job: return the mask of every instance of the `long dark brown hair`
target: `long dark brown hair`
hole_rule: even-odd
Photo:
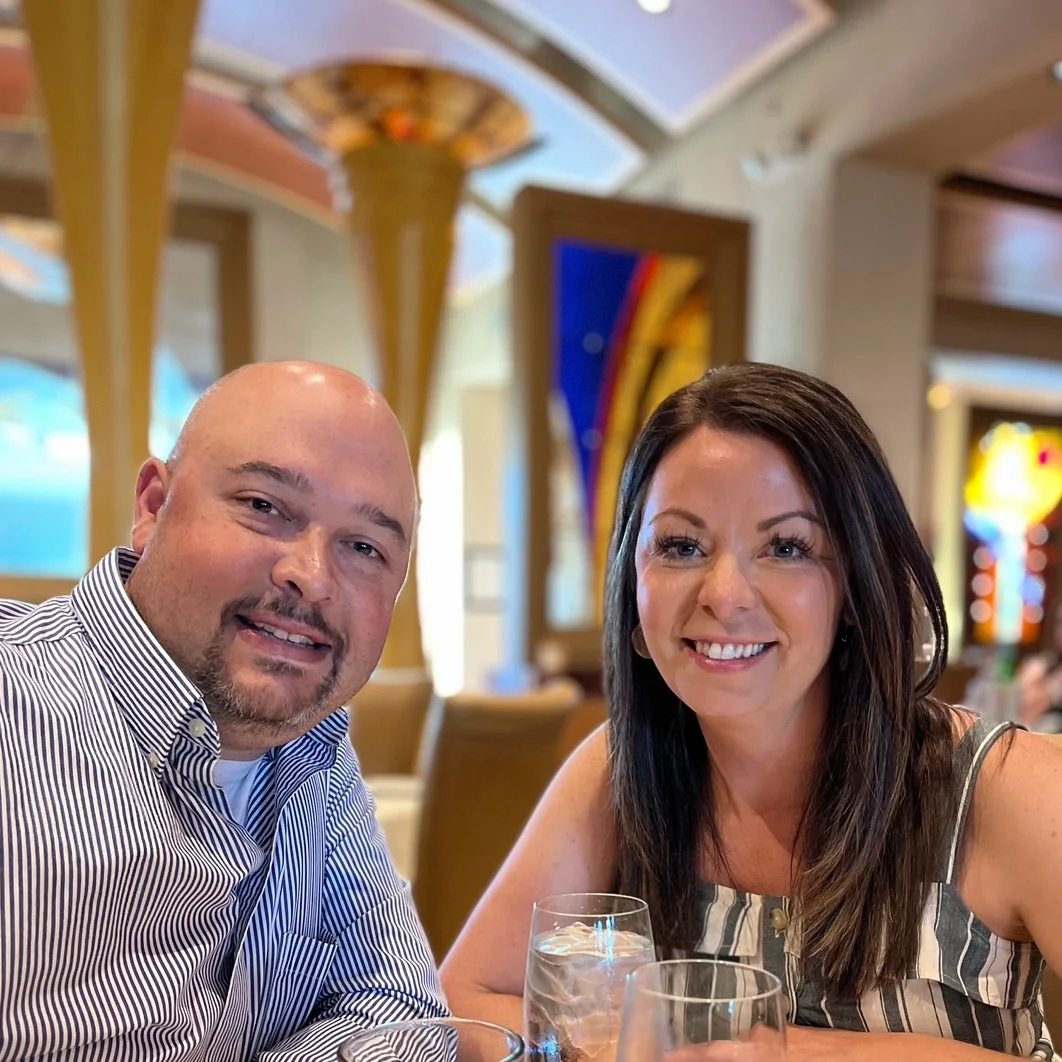
[[[610,707],[611,789],[618,839],[618,883],[620,890],[643,897],[650,905],[658,945],[688,950],[695,942],[697,856],[706,843],[725,866],[711,795],[710,757],[696,717],[667,686],[653,663],[634,654],[631,635],[638,622],[634,557],[648,486],[661,459],[677,443],[701,425],[764,438],[786,453],[805,481],[838,562],[845,641],[836,639],[830,661],[829,707],[816,762],[810,765],[810,797],[798,830],[791,889],[800,921],[804,973],[834,997],[851,999],[873,987],[906,978],[916,957],[920,919],[955,802],[952,761],[953,725],[951,710],[930,697],[947,656],[947,628],[940,586],[880,447],[854,406],[837,389],[807,374],[768,364],[745,364],[712,371],[668,397],[651,416],[629,454],[622,477],[605,590],[605,684]],[[926,666],[915,661],[923,609],[933,631],[933,656]]]

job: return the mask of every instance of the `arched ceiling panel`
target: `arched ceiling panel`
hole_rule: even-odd
[[[716,103],[824,30],[833,19],[831,6],[816,0],[674,0],[666,11],[652,15],[633,0],[612,0],[606,6],[598,0],[493,0],[575,55],[583,64],[651,114],[668,131],[679,136]]]

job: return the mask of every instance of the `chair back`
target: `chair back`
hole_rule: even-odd
[[[955,705],[963,703],[967,688],[977,673],[977,667],[963,664],[949,664],[944,669],[937,683],[932,692],[934,696],[945,703]]]
[[[580,704],[573,710],[565,724],[560,737],[559,762],[563,763],[587,737],[607,720],[607,704],[603,696],[586,696]]]
[[[414,897],[436,959],[441,961],[518,838],[533,809],[559,766],[561,732],[582,696],[575,683],[561,681],[518,696],[466,693],[432,703],[421,749],[420,768],[424,782]]]
[[[363,776],[414,774],[416,767],[416,759],[433,690],[431,680],[418,671],[413,676],[396,678],[374,677],[355,696],[350,707],[351,740],[360,762]]]

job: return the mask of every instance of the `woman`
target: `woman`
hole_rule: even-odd
[[[455,1013],[517,1025],[532,903],[549,893],[622,890],[649,901],[657,942],[669,951],[725,956],[771,969],[786,985],[790,1060],[978,1060],[996,1051],[1043,1059],[1053,1057],[1038,998],[1042,955],[1062,969],[1062,753],[1045,738],[988,726],[929,697],[946,659],[947,635],[939,586],[880,449],[854,407],[832,387],[805,374],[759,363],[714,370],[664,401],[636,441],[623,474],[606,591],[605,660],[611,719],[563,767],[443,966],[444,985]],[[915,675],[916,628],[924,604],[935,631],[935,655],[925,675]]]

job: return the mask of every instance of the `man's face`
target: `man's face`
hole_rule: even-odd
[[[395,431],[374,437],[370,417],[337,416],[327,399],[319,407],[301,408],[298,401],[265,407],[218,426],[181,456],[172,473],[159,468],[165,502],[154,516],[138,515],[133,548],[143,556],[129,582],[129,593],[163,647],[200,688],[222,734],[223,749],[252,755],[300,735],[347,701],[367,681],[382,652],[396,598],[406,576],[415,515],[415,498],[408,460]]]

